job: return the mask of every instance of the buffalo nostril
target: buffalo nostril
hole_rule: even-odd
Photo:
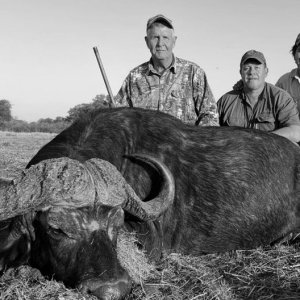
[[[121,291],[117,288],[113,286],[108,285],[104,285],[95,289],[91,289],[91,288],[85,285],[82,285],[77,288],[79,289],[81,293],[90,294],[91,294],[97,297],[98,299],[103,300],[118,300],[122,299],[125,295],[126,294],[123,295]]]
[[[132,282],[129,276],[125,279],[121,279],[117,281],[111,282],[106,282],[104,283],[94,279],[90,279],[85,281],[81,283],[78,287],[81,292],[91,294],[95,296],[101,300],[118,300],[123,299],[130,291]]]
[[[124,299],[122,298],[126,295],[122,295],[120,290],[119,290],[115,287],[106,285],[106,286],[99,287],[99,288],[91,292],[92,294],[96,296],[101,300],[117,300]]]
[[[76,288],[82,293],[86,293],[86,294],[90,293],[90,289],[89,289],[88,285],[84,284],[86,283],[82,283]]]

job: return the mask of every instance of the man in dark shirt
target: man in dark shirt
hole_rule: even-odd
[[[227,93],[220,98],[217,103],[220,126],[238,126],[248,128],[254,128],[274,133],[285,137],[294,142],[300,142],[300,122],[297,107],[292,97],[285,91],[265,81],[268,71],[265,58],[263,54],[255,50],[250,50],[243,55],[240,64],[240,72],[242,80],[242,84],[233,90]]]

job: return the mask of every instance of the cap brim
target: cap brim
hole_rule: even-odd
[[[266,63],[261,59],[256,57],[248,57],[242,61],[241,64],[241,65],[245,64],[248,60],[253,59],[251,60],[255,60],[262,64]]]
[[[172,29],[174,29],[174,28],[171,21],[166,18],[160,16],[156,18],[155,18],[149,22],[148,21],[147,28],[148,30],[150,26],[151,27],[153,24],[154,23],[156,22],[161,23]]]

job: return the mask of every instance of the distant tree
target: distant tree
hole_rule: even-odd
[[[29,123],[25,121],[14,118],[11,115],[11,108],[12,106],[8,100],[2,99],[0,102],[0,130],[12,131],[19,132],[41,132],[58,133],[60,132],[70,125],[70,121],[63,117],[56,117],[55,119],[47,118],[40,119],[36,122],[31,122]]]
[[[26,121],[13,119],[11,121],[7,122],[5,122],[5,130],[9,131],[18,132],[28,132],[32,131],[29,124]]]
[[[38,120],[37,123],[50,123],[50,124],[54,122],[54,120],[50,118],[42,118]]]
[[[67,121],[73,121],[81,117],[82,115],[94,110],[101,108],[107,108],[109,107],[108,102],[110,97],[103,94],[99,94],[101,95],[97,95],[93,98],[91,103],[87,103],[79,104],[75,106],[68,111],[68,115],[66,118]]]
[[[78,104],[69,110],[68,113],[67,120],[72,121],[73,121],[79,118],[81,115],[86,113],[92,110],[91,104]]]
[[[11,109],[12,107],[9,101],[4,99],[3,99],[1,100],[0,101],[0,122],[6,121],[7,122],[11,121],[12,120]]]
[[[65,122],[66,121],[64,117],[61,117],[59,116],[54,119],[54,123],[58,123]]]
[[[65,119],[66,118],[60,117],[56,117],[56,119],[46,118],[42,118],[35,122],[30,123],[31,131],[46,132],[54,133],[58,133],[60,132],[70,125],[70,122]]]
[[[94,109],[103,108],[108,108],[109,106],[109,97],[108,95],[100,94],[101,95],[96,95],[95,98],[92,99],[92,105]]]

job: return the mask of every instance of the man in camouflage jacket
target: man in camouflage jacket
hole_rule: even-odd
[[[205,73],[197,64],[175,57],[173,51],[177,37],[175,36],[172,21],[162,15],[158,15],[149,19],[147,23],[147,35],[145,38],[146,43],[151,53],[151,59],[135,68],[129,73],[115,99],[117,106],[121,106],[140,107],[148,109],[159,110],[172,115],[187,123],[205,126],[214,125],[218,125],[218,116],[216,103],[207,81]]]

